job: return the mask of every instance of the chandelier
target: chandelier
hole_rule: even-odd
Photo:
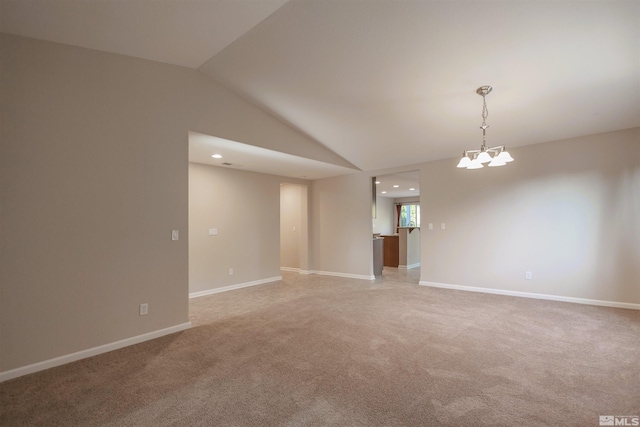
[[[458,168],[475,169],[484,168],[483,163],[489,163],[488,166],[491,167],[502,166],[514,160],[512,156],[507,152],[504,145],[497,146],[489,148],[486,147],[486,130],[489,126],[485,123],[488,115],[488,111],[485,98],[492,90],[492,86],[481,86],[475,92],[483,97],[482,123],[480,127],[482,129],[483,139],[480,149],[476,150],[467,150],[463,152],[463,155],[457,166]]]

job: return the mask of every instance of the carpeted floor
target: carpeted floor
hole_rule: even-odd
[[[283,281],[190,300],[193,329],[6,382],[0,384],[0,426],[483,426],[598,426],[600,415],[640,415],[640,311],[628,310],[421,287],[417,285],[419,272],[385,269],[385,277],[372,282],[325,276],[307,276],[283,272]]]

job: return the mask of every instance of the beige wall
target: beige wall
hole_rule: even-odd
[[[280,178],[276,176],[190,163],[189,168],[189,293],[201,292],[223,287],[268,279],[280,276],[280,257],[277,250],[280,246],[279,220]],[[218,234],[210,237],[209,232],[211,228],[217,229]],[[229,275],[229,269],[233,269],[233,275]]]
[[[394,224],[393,222],[395,206],[394,207],[393,199],[384,197],[377,196],[376,206],[377,216],[373,221],[373,233],[378,233],[383,235],[394,234]]]
[[[504,167],[475,170],[456,169],[454,159],[425,163],[421,169],[421,203],[422,224],[434,223],[434,230],[422,229],[421,281],[617,302],[640,303],[640,138],[640,128],[535,145],[510,150],[516,161]],[[534,279],[525,281],[525,271],[531,271]],[[446,224],[446,230],[439,229],[442,222]]]
[[[421,232],[420,228],[415,228],[411,229],[407,228],[399,228],[399,268],[412,268],[420,263]]]
[[[1,79],[0,168],[1,179],[0,264],[0,372],[156,331],[188,322],[188,253],[187,242],[188,210],[188,130],[196,131],[340,164],[341,160],[334,154],[235,95],[194,70],[85,49],[0,34]],[[138,316],[138,305],[144,302],[149,303],[149,315]],[[171,241],[171,229],[179,229],[181,240]]]
[[[342,176],[311,181],[310,200],[310,257],[312,270],[365,278],[373,278],[373,252],[371,212],[371,176],[364,173],[355,173]]]

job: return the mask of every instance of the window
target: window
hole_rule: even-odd
[[[420,227],[420,208],[419,204],[405,204],[407,205],[402,205],[400,213],[400,227]]]

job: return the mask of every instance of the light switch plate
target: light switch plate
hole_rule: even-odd
[[[218,235],[218,229],[216,228],[209,228],[209,232],[208,230],[209,236],[214,236]]]
[[[173,241],[175,241],[179,240],[179,230],[172,230],[172,234],[171,236]]]

